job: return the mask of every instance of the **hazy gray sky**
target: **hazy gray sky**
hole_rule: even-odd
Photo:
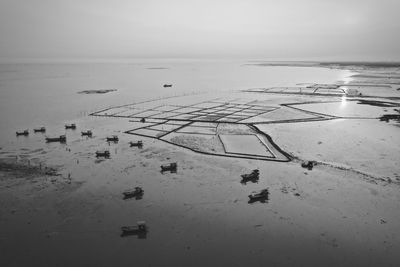
[[[267,58],[322,58],[372,60],[400,60],[400,22],[398,14],[400,7],[400,0],[0,0],[0,57],[22,58],[27,57],[216,57]]]

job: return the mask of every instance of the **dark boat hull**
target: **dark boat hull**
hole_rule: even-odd
[[[110,157],[110,153],[108,151],[106,152],[96,152],[96,157],[105,157],[106,158]]]
[[[141,239],[145,239],[147,235],[147,228],[139,228],[136,226],[123,226],[125,227],[121,227],[121,232],[122,230],[121,237],[136,235],[139,238]]]
[[[47,143],[52,142],[56,142],[65,143],[66,141],[66,139],[54,138],[46,138],[46,142],[49,142]]]
[[[143,145],[143,143],[142,142],[138,142],[136,143],[130,142],[130,147],[142,147]]]
[[[87,136],[91,137],[92,136],[92,132],[81,132],[82,137],[83,136]]]

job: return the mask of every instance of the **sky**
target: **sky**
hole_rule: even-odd
[[[324,60],[351,60],[400,61],[400,21],[397,14],[400,9],[400,0],[0,0],[0,58],[174,58],[235,58],[283,60]]]

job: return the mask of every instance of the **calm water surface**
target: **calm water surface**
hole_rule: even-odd
[[[303,82],[331,83],[341,79],[350,74],[348,71],[317,68],[283,67],[263,67],[247,65],[245,61],[239,61],[137,60],[128,62],[98,63],[58,63],[0,64],[0,122],[2,126],[0,132],[2,139],[14,135],[16,130],[36,127],[40,125],[62,125],[66,122],[86,115],[90,112],[106,107],[177,95],[221,91],[246,89],[255,87],[288,86]],[[79,90],[118,89],[117,92],[99,95],[92,95],[78,94]],[[173,83],[173,88],[163,88],[164,83]]]

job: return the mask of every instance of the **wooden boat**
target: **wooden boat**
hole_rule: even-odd
[[[171,163],[168,165],[161,165],[161,172],[167,171],[176,172],[177,168],[177,163]]]
[[[148,229],[145,221],[138,221],[136,226],[125,226],[121,227],[122,235],[121,233],[122,238],[123,236],[136,235],[140,238],[145,238],[148,231]]]
[[[269,193],[269,189],[267,188],[268,189],[264,189],[259,192],[260,193],[255,193],[248,196],[250,199],[251,200],[268,199]]]
[[[112,135],[114,136],[106,137],[107,142],[118,142],[119,140],[118,136],[116,135]]]
[[[18,136],[22,135],[25,136],[29,135],[29,130],[25,130],[23,131],[18,132],[17,130],[16,135]]]
[[[74,123],[70,124],[66,124],[65,126],[65,129],[76,129],[76,124]]]
[[[42,133],[46,132],[46,128],[42,126],[43,127],[35,128],[34,130],[35,134],[37,132],[41,132]]]
[[[172,87],[172,84],[164,84],[163,87],[166,88],[168,87]]]
[[[58,137],[46,137],[46,142],[58,142],[65,143],[66,141],[66,136],[64,135],[62,135]]]
[[[92,131],[90,130],[86,130],[88,131],[82,131],[81,134],[83,136],[87,136],[92,137]]]
[[[400,122],[400,115],[398,114],[384,114],[384,115],[380,117],[380,121],[383,121],[388,123],[390,120],[394,120]],[[395,110],[397,111],[396,108]]]
[[[246,184],[248,181],[257,182],[259,178],[259,171],[258,169],[254,169],[250,174],[243,174],[241,175],[242,179],[241,183]]]
[[[143,196],[144,192],[144,190],[140,187],[135,187],[135,189],[133,190],[131,190],[123,192],[124,198],[125,199],[136,197],[138,199],[139,199]]]
[[[143,142],[142,141],[132,142],[131,140],[130,145],[130,147],[134,147],[135,146],[141,148],[143,146]]]
[[[303,168],[307,168],[308,170],[312,170],[315,165],[316,165],[316,162],[314,161],[306,161],[301,164],[301,165]]]
[[[108,158],[110,156],[110,152],[107,150],[103,150],[105,151],[96,151],[96,157],[103,157]]]

